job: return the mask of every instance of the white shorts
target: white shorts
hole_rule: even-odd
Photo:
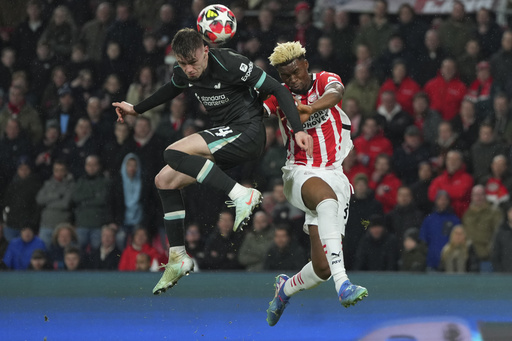
[[[301,191],[303,184],[309,179],[313,177],[318,177],[327,183],[333,190],[337,196],[338,204],[338,214],[340,221],[341,234],[345,235],[345,226],[348,219],[349,209],[349,204],[352,191],[352,187],[342,168],[332,169],[315,169],[303,166],[282,166],[284,186],[284,193],[287,199],[291,204],[305,212],[305,217],[304,232],[309,234],[309,230],[308,225],[318,225],[317,216],[316,211],[308,209],[303,202]]]

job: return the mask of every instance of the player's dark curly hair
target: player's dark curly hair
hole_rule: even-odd
[[[195,30],[190,28],[185,28],[178,31],[174,37],[171,44],[173,52],[177,56],[181,56],[186,59],[191,59],[195,57],[195,53],[197,49],[204,46],[204,43],[201,34]]]

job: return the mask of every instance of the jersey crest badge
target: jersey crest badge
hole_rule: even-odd
[[[244,63],[241,63],[240,68],[240,69],[242,72],[246,72],[248,69],[248,65]]]

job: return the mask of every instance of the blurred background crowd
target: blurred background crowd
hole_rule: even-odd
[[[372,12],[349,12],[337,6],[338,1],[248,1],[223,1],[233,10],[238,22],[237,34],[226,46],[245,55],[270,74],[280,79],[267,60],[277,42],[296,40],[305,45],[311,72],[328,71],[340,74],[345,86],[343,108],[352,121],[353,150],[342,165],[354,188],[343,250],[347,270],[378,271],[512,272],[512,109],[512,31],[496,23],[494,12],[483,7],[467,14],[464,2],[453,1],[448,15],[417,15],[410,1],[391,1],[399,10],[391,14],[386,1],[372,1]],[[135,105],[170,79],[175,60],[170,45],[173,35],[182,27],[195,27],[197,15],[209,2],[205,0],[181,1],[18,0],[0,2],[0,206],[2,210],[0,229],[0,257],[3,269],[66,270],[88,269],[158,271],[168,249],[162,226],[162,209],[152,180],[164,164],[162,150],[174,141],[210,126],[207,115],[189,92],[138,117],[118,123],[111,102],[125,100]],[[234,212],[225,208],[224,197],[199,184],[183,190],[187,210],[185,243],[200,270],[299,270],[309,257],[308,237],[302,231],[303,213],[289,204],[284,196],[280,169],[284,164],[286,155],[276,118],[265,119],[267,142],[263,156],[228,173],[246,186],[254,186],[264,193],[264,202],[244,232],[232,233]]]

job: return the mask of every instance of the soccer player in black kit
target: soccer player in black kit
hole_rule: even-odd
[[[123,121],[124,115],[138,115],[177,96],[186,88],[190,88],[198,99],[205,107],[214,127],[188,136],[170,145],[164,152],[164,159],[167,164],[154,179],[163,205],[165,230],[170,244],[169,259],[162,277],[153,290],[153,294],[159,294],[176,284],[179,279],[193,270],[193,262],[186,253],[184,239],[184,226],[185,210],[180,190],[196,181],[225,192],[232,200],[226,203],[236,208],[234,231],[246,224],[255,207],[261,202],[261,193],[257,190],[244,187],[231,178],[222,171],[258,157],[263,152],[265,143],[265,129],[262,122],[263,112],[262,100],[258,96],[257,90],[276,97],[292,128],[297,145],[311,156],[312,150],[312,138],[304,132],[294,101],[288,90],[245,57],[229,49],[211,48],[203,42],[201,34],[195,30],[186,28],[179,31],[173,39],[172,45],[177,61],[171,81],[163,86],[148,98],[135,105],[123,101],[114,103],[119,121]]]

